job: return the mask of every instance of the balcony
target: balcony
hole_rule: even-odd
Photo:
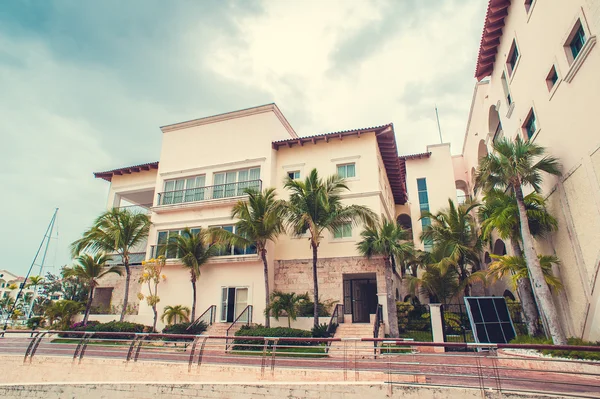
[[[242,248],[238,247],[233,247],[223,248],[217,256],[212,257],[209,261],[209,263],[238,262],[257,261],[259,259],[255,245]],[[166,257],[167,261],[178,259],[178,254],[167,252],[164,251],[165,244],[159,244],[157,245],[151,245],[150,250],[150,258],[156,258],[161,255]]]
[[[139,213],[148,215],[150,214],[150,210],[151,204],[147,205],[132,205],[122,206],[116,207],[116,209],[121,210],[125,210],[129,211],[133,213]]]
[[[181,190],[169,191],[158,193],[157,206],[154,208],[158,213],[161,209],[156,207],[178,208],[182,205],[204,202],[214,202],[218,203],[222,201],[244,196],[247,189],[252,189],[260,191],[262,188],[262,180],[251,180],[242,182],[221,184],[219,185],[192,188]]]

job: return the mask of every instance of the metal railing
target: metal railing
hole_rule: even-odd
[[[332,313],[329,323],[328,322],[327,332],[329,335],[333,335],[338,325],[343,323],[344,321],[344,308],[343,304],[336,304],[336,305],[333,312]]]
[[[197,325],[202,322],[206,323],[207,326],[214,324],[216,316],[216,309],[217,309],[216,305],[210,305],[199,317],[194,320],[186,330],[187,331],[191,329]]]
[[[60,357],[72,359],[71,375],[78,373],[77,366],[84,358],[91,359],[86,368],[80,372],[88,379],[95,359],[103,359],[99,367],[123,367],[123,359],[126,363],[145,362],[169,362],[171,367],[188,367],[188,373],[210,365],[210,372],[224,372],[234,376],[236,371],[231,367],[243,367],[245,375],[253,373],[258,380],[277,379],[289,381],[290,369],[327,371],[328,380],[347,381],[377,381],[387,383],[391,389],[398,385],[433,387],[462,387],[486,393],[496,391],[501,398],[501,392],[551,393],[556,397],[600,398],[600,362],[523,355],[524,350],[545,351],[563,351],[600,354],[600,346],[562,346],[531,344],[483,344],[416,342],[385,338],[316,338],[235,336],[241,342],[231,351],[225,351],[224,346],[233,338],[226,336],[179,334],[153,334],[71,331],[7,330],[4,337],[0,337],[0,354],[7,363],[13,355],[23,356],[24,363],[31,364],[37,356],[44,356],[44,361],[36,364],[39,373],[41,367],[56,367],[62,363],[52,360]],[[469,352],[443,353],[444,348],[478,350]],[[383,343],[380,354],[373,354],[373,343]],[[325,345],[332,342],[338,343],[326,353]]]
[[[161,192],[157,194],[158,198],[157,203],[158,206],[204,201],[208,200],[219,199],[242,196],[246,194],[246,189],[253,189],[259,191],[262,189],[262,180],[250,180],[248,181],[223,184],[179,190]]]
[[[228,337],[236,332],[231,330],[240,325],[244,325],[248,326],[252,323],[252,319],[253,305],[247,305],[227,329],[226,332],[226,336]],[[228,340],[226,343],[226,350],[229,350],[230,345]]]
[[[383,322],[383,308],[381,304],[378,304],[377,306],[374,323],[373,328],[373,337],[374,339],[379,338],[379,333],[380,327]],[[374,341],[374,353],[377,354],[377,349],[378,343]]]

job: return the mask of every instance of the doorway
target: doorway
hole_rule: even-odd
[[[248,305],[248,288],[244,287],[222,287],[222,297],[221,320],[223,322],[233,322]],[[240,319],[240,321],[248,321],[246,320]],[[243,317],[247,319],[247,315]]]
[[[370,315],[376,313],[378,301],[377,298],[376,278],[344,278],[343,284],[344,294],[344,313],[352,315],[352,323],[370,323]]]

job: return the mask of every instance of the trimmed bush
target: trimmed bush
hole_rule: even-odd
[[[76,323],[71,326],[72,331],[104,332],[127,333],[129,334],[104,334],[97,338],[106,339],[132,339],[136,333],[150,332],[151,328],[142,324],[127,322],[112,321],[105,323],[101,323],[97,321],[89,321],[85,326],[81,323]],[[76,336],[72,334],[61,334],[62,337],[81,337],[81,335]]]
[[[201,321],[188,330],[191,324],[192,323],[179,323],[171,325],[166,326],[162,331],[163,334],[168,334],[197,335],[201,334],[206,331],[208,327],[205,322]],[[194,338],[181,338],[181,339],[169,337],[170,338],[164,338],[164,340],[171,341],[192,341]]]
[[[243,326],[235,334],[235,336],[264,337],[277,337],[312,338],[312,335],[310,331],[303,330],[284,327],[266,328],[261,325],[255,326]],[[257,340],[234,339],[234,350],[258,350],[258,345],[262,345],[264,342]],[[285,341],[283,345],[306,346],[316,345],[314,343],[303,341]]]
[[[312,317],[314,314],[314,301],[303,301],[298,304],[297,313],[297,317]],[[338,302],[333,300],[327,300],[324,302],[319,302],[318,309],[319,317],[327,317],[331,316],[331,308]]]
[[[45,317],[41,316],[35,316],[28,319],[26,324],[28,328],[34,330],[44,325],[45,323]]]

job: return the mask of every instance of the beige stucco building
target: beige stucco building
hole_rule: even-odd
[[[139,255],[152,258],[169,237],[186,227],[221,227],[233,230],[236,221],[231,218],[231,207],[245,198],[244,187],[276,188],[279,198],[286,199],[288,194],[282,185],[288,176],[302,179],[315,167],[323,177],[338,173],[346,176],[349,191],[342,196],[345,203],[365,205],[381,216],[394,220],[402,210],[411,213],[406,201],[403,161],[398,158],[393,124],[299,138],[275,104],[272,104],[161,127],[163,139],[160,161],[98,173],[95,176],[111,182],[107,207],[140,206],[150,215],[152,225],[146,248],[139,248]],[[365,259],[359,256],[355,245],[359,241],[360,227],[349,227],[336,236],[327,232],[319,249],[320,300],[344,303],[349,321],[370,323],[378,303],[384,305],[385,285],[382,259]],[[233,248],[230,252],[214,258],[202,267],[197,292],[198,315],[212,306],[217,306],[216,322],[230,323],[250,304],[253,308],[253,319],[262,323],[265,297],[262,263],[253,248]],[[271,289],[287,292],[312,293],[311,264],[312,252],[305,237],[282,236],[268,247],[269,279]],[[189,274],[174,257],[167,253],[166,280],[160,286],[160,311],[167,305],[191,305],[192,293]],[[111,276],[103,280],[97,295],[96,305],[111,303],[117,306],[122,299],[122,278]],[[134,268],[130,300],[139,311],[136,320],[149,323],[152,310],[143,303],[137,303],[136,294],[144,289],[137,283],[139,268]],[[396,289],[399,278],[396,274]]]

